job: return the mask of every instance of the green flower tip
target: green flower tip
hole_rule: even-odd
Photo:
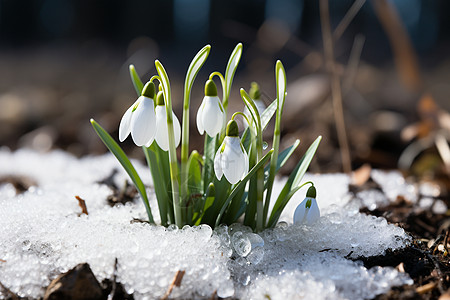
[[[206,195],[206,198],[210,197],[214,197],[215,195],[215,187],[213,183],[210,183],[207,189],[206,193],[205,197]]]
[[[156,103],[157,107],[159,105],[164,105],[164,95],[162,91],[159,91],[157,94],[156,99]]]
[[[155,93],[155,86],[153,82],[147,82],[144,87],[142,91],[141,95],[146,97],[149,98],[154,99]]]
[[[306,194],[306,197],[312,198],[316,198],[316,188],[313,186],[309,187],[309,188]]]
[[[232,137],[237,137],[239,133],[239,131],[238,126],[236,121],[232,120],[230,120],[227,125],[226,131],[226,135]]]
[[[207,80],[205,84],[205,96],[211,96],[213,97],[218,95],[217,90],[217,88],[215,84],[212,80]]]
[[[250,97],[254,100],[256,100],[260,99],[261,95],[259,86],[256,82],[252,82],[251,85],[251,87],[249,93]]]
[[[311,203],[312,203],[311,199],[308,199],[306,203],[305,208],[310,208],[311,207]]]

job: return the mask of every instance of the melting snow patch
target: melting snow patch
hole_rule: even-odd
[[[297,193],[286,208],[277,227],[256,235],[242,225],[222,226],[213,231],[209,226],[186,227],[181,230],[130,222],[133,218],[145,219],[145,210],[140,200],[112,208],[107,205],[106,198],[111,192],[106,186],[96,183],[110,174],[113,168],[120,169],[119,165],[111,155],[84,158],[79,160],[63,152],[40,154],[25,149],[13,153],[3,148],[0,152],[0,175],[24,175],[35,180],[39,185],[18,196],[10,184],[0,186],[0,282],[19,296],[38,298],[43,296],[46,287],[53,278],[80,263],[88,262],[99,281],[112,277],[115,258],[118,259],[117,279],[138,299],[162,298],[177,270],[186,270],[181,286],[174,288],[171,298],[209,298],[216,290],[219,297],[234,297],[248,299],[263,299],[268,296],[272,299],[366,299],[387,291],[393,286],[413,283],[408,276],[388,267],[366,269],[360,262],[347,259],[382,254],[388,249],[398,249],[409,243],[409,238],[401,228],[387,224],[385,219],[359,214],[359,204],[348,201],[348,177],[342,174],[328,175],[307,175],[305,180],[313,180],[318,191],[318,203],[322,213],[320,220],[312,226],[292,226],[292,216],[296,206],[303,200],[304,192]],[[393,180],[385,180],[379,173],[380,182],[388,197],[411,191],[397,174],[386,174],[398,184],[391,187]],[[134,163],[147,185],[152,186],[149,172],[142,164]],[[77,216],[80,211],[75,194],[86,200],[89,215]],[[121,170],[116,177],[119,187],[127,177]],[[274,194],[281,190],[284,180],[275,181]],[[369,203],[379,203],[368,193],[362,198]],[[152,196],[151,203],[156,218],[156,200]],[[0,288],[0,298],[5,297]]]

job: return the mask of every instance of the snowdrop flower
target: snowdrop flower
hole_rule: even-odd
[[[311,186],[308,190],[305,199],[299,204],[294,213],[293,220],[295,224],[306,224],[311,225],[319,219],[320,215],[319,207],[318,207],[316,199],[316,190],[314,186]]]
[[[224,122],[224,109],[220,100],[218,97],[216,85],[212,80],[208,80],[205,85],[205,95],[199,109],[197,113],[197,126],[198,130],[201,135],[206,131],[207,134],[212,137],[216,136],[221,130]]]
[[[155,115],[154,102],[153,100],[155,92],[155,87],[152,82],[148,82],[144,87],[141,95],[131,107],[126,111],[121,120],[119,127],[119,139],[122,143],[128,136],[131,133],[134,143],[138,146],[142,146],[147,144],[151,144],[154,139],[156,131],[156,119]]]
[[[248,172],[248,157],[246,152],[242,145],[239,137],[238,136],[238,127],[236,121],[230,120],[227,126],[226,135],[221,146],[220,146],[215,155],[214,166],[215,173],[219,181],[224,174],[226,178],[231,184],[234,184],[241,180]]]
[[[167,151],[169,150],[168,130],[167,119],[166,108],[164,104],[164,96],[162,91],[159,91],[156,98],[156,106],[155,110],[156,118],[156,132],[155,139],[158,145],[162,150]],[[175,148],[180,144],[181,134],[181,127],[179,121],[174,113],[172,112],[173,125],[175,142]],[[145,146],[150,147],[151,143]]]

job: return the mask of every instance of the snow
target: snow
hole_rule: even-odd
[[[0,175],[24,175],[36,181],[39,185],[18,196],[11,184],[0,184],[0,283],[22,297],[42,297],[46,287],[54,277],[80,263],[88,262],[99,281],[112,277],[115,258],[119,259],[117,278],[136,299],[153,299],[163,296],[177,271],[186,270],[181,286],[172,291],[171,298],[210,298],[215,290],[220,297],[235,297],[245,299],[263,299],[268,296],[272,299],[368,299],[387,291],[393,286],[413,283],[409,276],[390,267],[365,268],[357,258],[384,254],[387,249],[399,249],[408,244],[410,239],[402,229],[387,223],[385,219],[359,214],[359,206],[366,205],[373,207],[394,200],[399,194],[414,202],[414,187],[407,184],[399,173],[373,171],[372,176],[382,187],[386,195],[371,191],[358,194],[359,202],[351,200],[348,190],[349,178],[344,174],[316,175],[306,174],[304,181],[313,180],[317,189],[317,198],[322,217],[312,226],[292,225],[292,215],[297,205],[303,200],[306,190],[298,192],[287,206],[276,227],[256,235],[242,225],[222,226],[213,231],[209,226],[189,227],[179,229],[129,222],[135,218],[146,219],[145,209],[140,200],[111,208],[106,202],[106,197],[112,193],[109,188],[96,182],[108,176],[114,168],[121,167],[112,155],[95,156],[78,159],[59,151],[43,154],[24,149],[14,152],[4,148],[0,152]],[[149,171],[141,163],[133,162],[144,182],[151,187]],[[85,200],[89,215],[80,215],[76,194]],[[119,187],[128,177],[121,170],[115,178]],[[286,179],[282,178],[275,181],[274,190],[276,196]],[[150,199],[156,222],[158,216],[155,197]],[[5,297],[0,288],[0,298]]]

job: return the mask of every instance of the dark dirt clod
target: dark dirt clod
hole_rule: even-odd
[[[25,192],[32,186],[37,186],[37,182],[31,178],[25,176],[21,176],[10,175],[6,176],[0,177],[0,185],[10,183],[8,184],[12,184],[16,191],[16,194],[20,194]]]
[[[59,276],[51,282],[46,291],[44,296],[44,300],[68,299],[75,300],[100,300],[104,299],[103,290],[100,284],[97,280],[90,267],[87,263],[79,264],[78,266]]]
[[[135,198],[138,192],[134,186],[127,181],[125,181],[123,186],[120,189],[115,183],[114,178],[118,172],[117,169],[113,169],[109,176],[97,182],[97,183],[106,185],[114,192],[107,197],[107,201],[110,206],[114,206],[117,204],[124,204],[128,202],[134,201]]]

